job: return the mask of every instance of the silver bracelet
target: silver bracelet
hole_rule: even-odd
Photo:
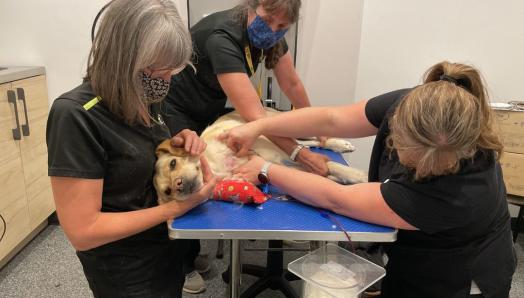
[[[293,161],[296,161],[296,159],[300,150],[301,150],[306,147],[305,146],[301,144],[298,144],[294,149],[290,155],[290,159]]]

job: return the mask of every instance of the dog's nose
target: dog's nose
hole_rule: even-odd
[[[193,193],[196,189],[196,184],[195,180],[191,179],[192,180],[186,180],[186,181],[183,187],[184,188],[184,192],[189,193]]]

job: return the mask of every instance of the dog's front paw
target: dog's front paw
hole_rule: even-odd
[[[339,183],[344,184],[355,184],[367,182],[368,178],[366,173],[358,169],[337,163],[338,162],[328,161],[327,165],[329,169],[329,173],[328,178]]]
[[[348,141],[344,139],[336,138],[329,138],[328,140],[327,138],[324,148],[329,149],[336,152],[343,153],[351,152],[355,151],[355,147]]]

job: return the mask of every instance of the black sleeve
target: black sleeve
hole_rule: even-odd
[[[393,105],[395,105],[410,89],[402,89],[383,94],[375,97],[369,100],[366,105],[365,109],[365,113],[368,120],[375,127],[379,128],[382,123],[386,117],[387,113]]]
[[[194,120],[186,113],[180,112],[174,107],[173,103],[168,100],[162,101],[162,106],[160,109],[160,113],[164,116],[164,120],[166,124],[169,129],[171,137],[174,136],[180,132],[184,129],[188,129],[192,130],[196,132],[200,135],[203,130],[207,127],[207,122],[199,122]]]
[[[417,185],[416,182],[411,182],[392,179],[380,185],[382,196],[387,204],[394,212],[411,225],[426,233],[431,234],[444,230],[456,227],[463,226],[468,222],[472,208],[468,204],[467,198],[457,197],[451,194],[454,190],[449,187],[447,189],[442,181],[436,181],[436,185]]]
[[[104,172],[107,156],[100,135],[98,127],[89,116],[87,111],[78,103],[68,99],[57,99],[54,102],[50,111],[47,124],[46,137],[48,152],[48,172],[49,176],[70,177],[92,179],[100,179],[104,177]]]
[[[247,73],[245,65],[245,60],[243,52],[234,41],[227,33],[218,31],[210,35],[206,42],[205,47],[212,65],[214,74],[229,73],[238,72]]]

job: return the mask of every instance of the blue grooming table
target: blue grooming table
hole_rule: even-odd
[[[320,210],[306,205],[292,199],[288,200],[278,198],[269,200],[261,205],[243,205],[220,201],[209,201],[203,204],[177,219],[171,224],[169,234],[171,238],[198,239],[246,239],[301,240],[336,241],[348,241],[337,223],[350,234],[352,241],[361,241],[384,242],[396,240],[395,229],[371,224],[346,217],[324,210],[322,212],[327,213],[336,218],[337,222],[323,216]]]
[[[252,297],[270,285],[279,289],[288,297],[297,297],[291,288],[282,276],[282,252],[268,251],[268,267],[259,280],[240,296],[239,289],[241,269],[248,274],[257,274],[248,272],[240,263],[240,239],[260,239],[269,240],[269,247],[280,247],[282,240],[341,241],[348,241],[341,227],[350,235],[352,241],[381,242],[391,242],[396,240],[397,230],[392,228],[371,224],[335,214],[326,210],[321,210],[304,204],[293,199],[289,199],[276,188],[271,187],[270,192],[273,198],[261,205],[242,205],[229,202],[217,201],[208,201],[168,224],[170,239],[231,239],[230,250],[230,258],[229,287],[230,297]],[[311,148],[312,151],[326,155],[333,161],[348,165],[341,154],[328,150],[317,148]]]
[[[347,241],[345,235],[332,217],[336,218],[341,227],[351,236],[352,241],[383,242],[391,242],[396,240],[396,230],[391,228],[372,224],[356,220],[324,210],[322,212],[330,214],[332,216],[324,217],[319,209],[304,204],[293,199],[285,199],[278,189],[271,187],[270,192],[274,198],[261,205],[243,205],[227,202],[210,200],[188,212],[183,216],[176,219],[169,225],[169,236],[174,239],[255,239],[290,240]],[[314,151],[326,155],[332,160],[343,164],[347,164],[342,155],[329,150],[317,148],[310,148]]]

